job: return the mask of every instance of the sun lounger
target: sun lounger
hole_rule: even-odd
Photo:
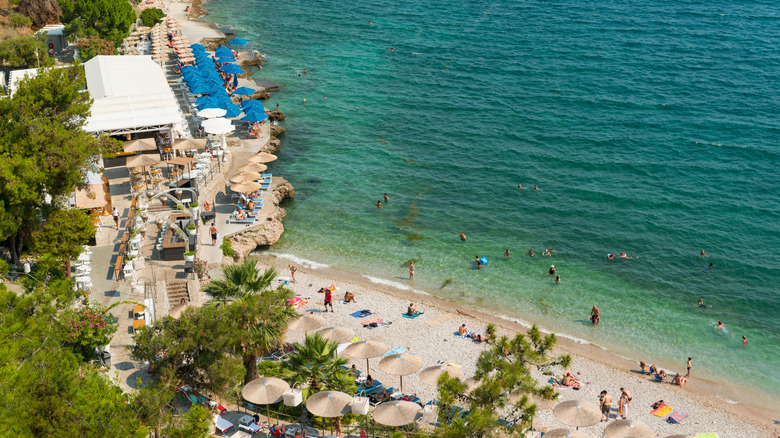
[[[399,354],[403,353],[407,351],[405,348],[400,347],[396,347],[383,354],[383,358],[384,357],[390,356],[395,354]]]
[[[230,422],[219,415],[216,415],[215,424],[216,422],[216,430],[222,433],[225,437],[225,433],[229,430],[234,428],[234,425]]]
[[[249,217],[249,218],[241,220],[240,220],[233,218],[228,219],[228,223],[243,224],[252,224],[255,222],[255,218]]]
[[[251,437],[256,432],[260,431],[264,428],[263,427],[255,423],[251,423],[246,425],[240,424],[239,426],[239,430],[244,431],[250,434]]]
[[[414,319],[424,314],[424,312],[419,312],[413,315],[409,315],[408,313],[404,313],[401,315],[405,318],[412,319]]]

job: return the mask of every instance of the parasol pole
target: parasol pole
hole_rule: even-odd
[[[366,373],[367,375],[370,374],[369,363],[369,358],[366,358],[367,366],[367,373]]]

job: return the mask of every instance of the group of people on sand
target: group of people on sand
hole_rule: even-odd
[[[641,372],[649,375],[653,375],[658,382],[666,382],[668,378],[668,374],[664,370],[660,370],[653,364],[649,366],[643,361],[639,362]],[[671,383],[680,386],[681,388],[687,383],[690,376],[691,364],[692,358],[689,356],[687,363],[687,373],[684,377],[681,373],[676,373],[674,377],[672,378]]]
[[[458,329],[458,335],[460,336],[464,336],[469,335],[467,337],[473,340],[474,342],[479,343],[485,342],[487,339],[487,335],[485,336],[480,335],[482,334],[468,334],[468,331],[464,322]]]
[[[626,419],[628,415],[628,410],[632,397],[629,391],[621,386],[620,390],[621,394],[618,403],[618,414],[622,419]],[[611,409],[612,398],[607,390],[603,390],[599,395],[600,408],[602,416],[601,417],[601,421],[608,421]]]

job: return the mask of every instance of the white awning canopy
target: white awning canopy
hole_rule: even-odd
[[[104,132],[112,135],[157,130],[183,123],[177,102],[160,66],[152,60],[150,56],[97,56],[84,63],[87,87],[94,102],[85,130],[91,132]]]

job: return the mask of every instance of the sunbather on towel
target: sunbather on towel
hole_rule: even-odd
[[[464,322],[458,329],[458,335],[462,336],[466,334],[467,332],[466,325]]]
[[[407,310],[407,315],[412,316],[413,316],[419,313],[417,310],[416,305],[415,305],[412,303],[411,302]]]
[[[672,384],[676,384],[680,386],[682,388],[687,381],[687,379],[683,376],[681,374],[677,373],[677,375],[673,378],[672,383]]]
[[[571,374],[571,372],[567,372],[562,381],[563,386],[572,386],[580,382]]]
[[[242,210],[238,210],[234,212],[236,219],[237,220],[241,221],[242,220],[246,220],[247,218],[247,213]]]
[[[370,397],[374,402],[375,403],[380,403],[389,400],[391,397],[392,393],[388,391],[384,388],[382,391],[378,393],[373,395]]]
[[[376,384],[375,380],[373,379],[371,375],[368,375],[363,385],[366,389],[374,387]]]
[[[486,338],[484,337],[480,334],[472,334],[470,337],[473,341],[477,343],[480,343],[484,342]]]

